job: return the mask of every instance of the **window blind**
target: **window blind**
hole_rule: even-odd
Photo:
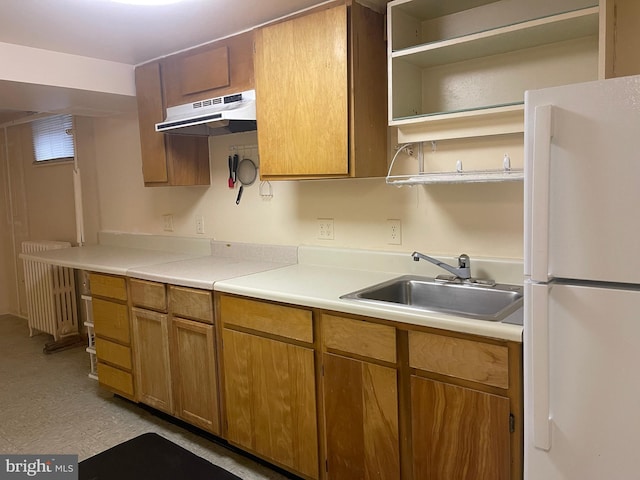
[[[34,153],[36,162],[73,158],[74,156],[74,145],[72,133],[73,123],[71,115],[58,115],[33,121],[32,124],[32,133]]]

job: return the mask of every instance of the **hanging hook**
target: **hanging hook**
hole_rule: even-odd
[[[259,192],[260,196],[264,199],[269,199],[273,198],[273,191],[271,183],[268,181],[262,181],[259,186]]]
[[[503,167],[504,171],[510,171],[511,169],[511,164],[509,155],[505,153],[503,159]]]

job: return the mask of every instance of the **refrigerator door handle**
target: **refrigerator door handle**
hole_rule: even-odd
[[[552,133],[552,105],[547,105],[536,106],[534,111],[533,154],[531,187],[531,224],[529,230],[531,234],[531,279],[540,282],[546,282],[548,278],[549,233],[550,153]]]
[[[530,334],[531,342],[531,350],[532,365],[531,363],[533,414],[533,441],[536,448],[547,450],[551,449],[550,412],[550,404],[549,351],[549,326],[548,322],[549,312],[549,284],[530,284],[529,324],[531,328]]]

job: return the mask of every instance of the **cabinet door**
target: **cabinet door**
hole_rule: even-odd
[[[636,0],[609,0],[606,2],[607,12],[606,28],[607,34],[606,54],[609,69],[605,72],[606,78],[640,74],[640,60],[638,54],[640,47],[640,3]]]
[[[177,415],[190,423],[216,434],[220,434],[219,421],[217,375],[214,342],[214,326],[183,319],[173,318],[172,323],[172,338],[173,344],[171,356],[172,362],[172,376],[174,380],[176,411]]]
[[[134,354],[136,362],[136,383],[138,395],[140,401],[167,413],[172,413],[173,409],[169,352],[169,338],[168,315],[140,309],[134,307],[132,311],[134,336]]]
[[[227,440],[270,460],[312,478],[318,478],[318,456],[314,353],[311,349],[223,328],[223,350],[226,404]]]
[[[255,63],[257,119],[259,125],[258,140],[260,147],[261,176],[348,176],[348,127],[347,20],[346,6],[342,5],[265,27],[256,32]]]
[[[254,88],[253,61],[253,45],[254,31],[248,31],[204,46],[191,49],[184,52],[172,55],[162,60],[162,76],[166,106],[170,107],[240,92]]]
[[[411,404],[414,478],[422,480],[509,480],[510,470],[510,434],[509,425],[510,411],[508,398],[415,376],[411,380]]]
[[[327,457],[328,479],[379,479],[396,480],[400,478],[399,455],[397,374],[395,369],[376,365],[331,354],[323,354],[325,418],[327,442]]]
[[[164,134],[155,131],[155,124],[164,119],[164,111],[159,63],[153,62],[136,68],[135,73],[136,91],[142,158],[142,169],[145,182],[158,183],[164,183],[168,181],[168,173]]]

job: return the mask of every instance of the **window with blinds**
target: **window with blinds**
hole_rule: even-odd
[[[75,155],[72,128],[73,130],[73,121],[71,115],[58,115],[33,121],[32,124],[32,134],[34,154],[36,163],[51,161],[61,161],[73,159]]]

